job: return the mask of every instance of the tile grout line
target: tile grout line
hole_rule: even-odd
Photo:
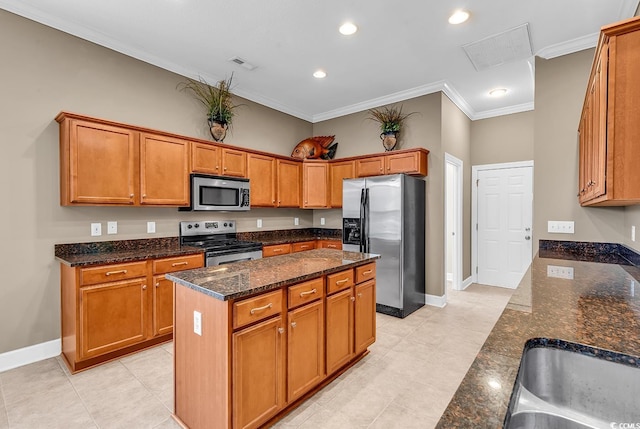
[[[74,375],[69,372],[64,363],[60,359],[56,359],[57,363],[61,368],[73,390],[80,401],[84,409],[87,413],[94,425],[96,429],[100,429],[100,427],[92,414],[89,410],[84,399],[82,397],[77,390],[71,379],[71,377]]]
[[[118,362],[139,382],[142,387],[168,411],[169,411],[169,419],[173,413],[173,411],[167,407],[167,406],[158,395],[155,394],[144,382],[144,381],[137,377],[135,373],[124,363],[118,358]],[[158,345],[159,349],[168,354],[173,358],[173,355],[161,345]],[[151,350],[150,348],[146,350]]]
[[[6,398],[4,392],[2,380],[2,375],[0,372],[0,396],[2,399],[2,404],[3,406],[1,411],[5,413],[7,424],[7,428],[10,428],[11,426],[9,418],[9,415],[6,403]]]

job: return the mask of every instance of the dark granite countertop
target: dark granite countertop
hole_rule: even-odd
[[[497,322],[438,423],[437,428],[498,428],[502,426],[526,341],[536,337],[562,340],[634,356],[640,356],[640,269],[628,262],[629,258],[604,258],[615,263],[588,262],[588,257],[575,258],[576,252],[563,252],[563,248],[551,248],[543,249],[541,244],[541,249]],[[573,268],[573,279],[548,277],[548,265]],[[589,260],[602,260],[602,256],[597,254]]]
[[[221,300],[230,300],[278,288],[324,275],[365,264],[378,259],[379,255],[328,249],[317,249],[308,251],[250,261],[237,262],[229,265],[207,267],[167,274],[166,278],[180,284]]]
[[[304,228],[302,229],[280,230],[238,233],[238,238],[242,240],[261,242],[264,245],[274,245],[286,243],[292,243],[316,240],[342,240],[342,231],[339,229],[315,228]]]
[[[54,253],[57,260],[72,267],[118,263],[177,256],[190,254],[203,253],[203,249],[189,246],[180,246],[178,237],[128,240],[85,243],[58,244],[54,245]]]

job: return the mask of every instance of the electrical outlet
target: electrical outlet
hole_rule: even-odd
[[[100,236],[102,235],[101,228],[101,223],[91,223],[91,236]]]
[[[154,221],[150,221],[148,222],[147,223],[147,233],[155,233],[156,231],[156,224]]]
[[[194,326],[194,333],[198,335],[202,336],[202,316],[200,312],[196,311],[193,312]]]
[[[548,233],[555,233],[574,234],[574,221],[548,221]]]
[[[108,229],[107,230],[107,234],[117,234],[117,221],[109,221],[107,225]]]
[[[257,219],[256,225],[257,223],[257,228],[262,228],[263,224],[262,219]]]
[[[631,240],[635,242],[636,241],[635,230],[635,226],[632,226],[631,229]]]
[[[552,277],[566,279],[574,279],[574,271],[573,267],[565,267],[561,266],[547,265],[547,276]]]
[[[321,225],[325,225],[326,222],[324,217],[321,217],[320,219],[320,223]]]
[[[294,225],[297,226],[299,225],[299,219],[300,218],[296,217],[294,219]]]

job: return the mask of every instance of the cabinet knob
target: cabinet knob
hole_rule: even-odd
[[[227,169],[227,167],[224,167],[223,170],[226,171]]]
[[[353,303],[355,301],[355,297],[354,296],[350,296],[352,297],[350,298]]]
[[[130,194],[130,198],[133,198],[134,196],[134,194]]]
[[[282,334],[284,333],[284,328],[280,327],[279,329],[278,327],[278,331],[281,335]]]
[[[143,193],[142,198],[146,198],[147,197],[145,193],[144,195]]]
[[[160,283],[157,283],[155,285],[157,289],[160,285]]]
[[[358,293],[357,295],[360,299],[362,297],[362,293]]]
[[[147,285],[142,285],[142,290],[146,290],[147,289]]]
[[[294,322],[291,322],[291,327],[294,328],[298,325],[297,324],[294,320]]]

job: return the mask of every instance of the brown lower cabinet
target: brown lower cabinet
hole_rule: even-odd
[[[202,267],[204,263],[202,254],[168,258],[82,267],[71,267],[61,263],[61,296],[62,354],[72,373],[88,368],[118,357],[171,339],[173,330],[173,283],[164,279],[164,273],[186,269]]]
[[[258,428],[273,422],[353,365],[366,354],[366,348],[375,341],[375,262],[253,296],[229,301],[222,301],[181,285],[175,285],[175,316],[174,353],[175,417],[185,427],[192,429],[217,428]],[[201,333],[195,333],[193,325],[194,311],[201,314]]]

